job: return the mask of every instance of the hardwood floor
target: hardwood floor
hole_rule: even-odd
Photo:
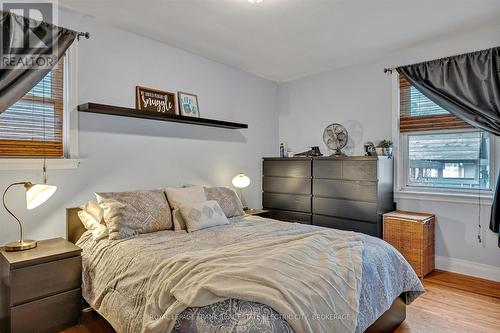
[[[427,292],[420,297],[407,307],[407,319],[395,333],[466,333],[488,333],[499,332],[500,324],[500,283],[442,271],[434,271],[423,280]]]
[[[407,319],[398,329],[396,333],[493,333],[499,332],[500,324],[500,283],[452,273],[435,270],[424,279],[426,292],[407,307]],[[61,333],[114,333],[113,329],[104,320],[87,317],[83,324],[66,330]]]

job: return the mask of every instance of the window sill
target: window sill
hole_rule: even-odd
[[[0,170],[35,170],[42,169],[44,159],[34,158],[0,158]],[[47,169],[52,170],[77,169],[79,165],[82,160],[78,159],[67,159],[63,158],[59,159],[52,159],[48,158],[46,163],[47,165]]]
[[[440,202],[444,202],[465,204],[478,205],[478,204],[485,205],[491,205],[493,200],[493,194],[491,191],[487,193],[482,192],[479,196],[478,193],[449,192],[441,191],[434,191],[427,189],[418,190],[412,189],[402,189],[395,192],[394,195],[395,199],[416,200]]]

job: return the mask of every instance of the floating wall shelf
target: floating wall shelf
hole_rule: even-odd
[[[162,113],[158,113],[143,111],[131,108],[121,107],[95,103],[86,103],[78,106],[78,111],[82,112],[120,116],[129,117],[140,118],[154,120],[182,123],[205,126],[233,129],[249,128],[247,124],[238,123],[204,118],[198,118]]]

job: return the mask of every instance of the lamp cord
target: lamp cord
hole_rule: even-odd
[[[3,194],[3,205],[6,211],[16,220],[19,225],[20,233],[20,240],[18,241],[23,242],[24,240],[24,235],[22,223],[20,221],[13,213],[13,212],[8,209],[6,205],[6,195],[9,189],[14,186],[19,185],[24,185],[27,183],[23,182],[17,182],[12,184],[7,187]]]

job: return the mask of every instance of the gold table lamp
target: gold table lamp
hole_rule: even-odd
[[[36,247],[38,243],[34,240],[25,240],[24,235],[23,226],[21,222],[6,205],[6,195],[9,189],[18,185],[23,185],[26,191],[26,195],[27,209],[30,210],[39,206],[49,199],[56,191],[58,187],[45,184],[34,184],[30,182],[16,182],[7,187],[3,194],[3,205],[7,212],[18,222],[20,231],[20,237],[18,241],[9,243],[5,245],[5,251],[10,252],[28,250]]]

